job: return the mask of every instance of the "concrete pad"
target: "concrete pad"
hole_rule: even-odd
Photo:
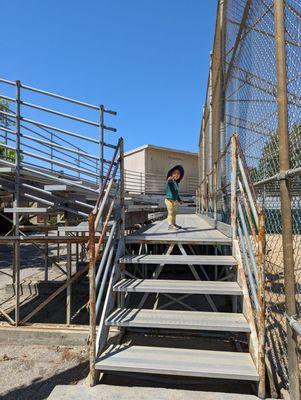
[[[179,390],[158,388],[138,387],[115,386],[105,385],[98,385],[92,388],[85,385],[57,385],[48,398],[48,400],[97,400],[131,400],[135,399],[144,400],[152,400],[156,399],[165,400],[198,400],[202,399],[211,400],[257,400],[258,398],[252,395],[247,395],[223,393],[203,392],[197,391]]]

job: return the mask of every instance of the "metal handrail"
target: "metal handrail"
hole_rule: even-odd
[[[256,356],[260,382],[264,382],[265,370],[265,337],[264,333],[265,325],[265,317],[264,284],[265,280],[264,261],[264,249],[265,237],[263,219],[263,212],[257,200],[252,182],[246,172],[246,166],[245,159],[236,134],[233,134],[230,139],[225,150],[219,158],[220,163],[225,156],[231,146],[231,187],[230,191],[231,197],[231,221],[233,245],[241,254],[242,262],[247,280],[249,293],[250,297],[253,301],[256,331],[258,340],[258,351]],[[204,200],[205,205],[199,206],[200,211],[204,212],[208,215],[210,208],[217,219],[217,199],[218,191],[222,189],[217,187],[217,170],[218,166],[216,161],[213,169],[206,175],[199,186],[198,191],[200,200]],[[210,174],[213,175],[212,187],[209,191]],[[249,231],[249,226],[254,239],[254,243],[252,243]],[[253,316],[247,317],[253,319]]]
[[[95,359],[98,353],[99,347],[100,333],[102,326],[98,329],[98,333],[96,336],[96,326],[98,314],[107,278],[109,274],[115,249],[115,242],[124,235],[124,187],[123,182],[124,178],[123,147],[123,139],[120,138],[100,190],[98,198],[95,207],[88,217],[89,229],[89,272],[90,294],[89,304],[90,312],[90,358],[90,377],[92,387],[96,381]],[[95,235],[99,222],[103,217],[105,207],[115,181],[117,181],[117,188],[104,221],[99,239],[96,244]],[[115,212],[113,222],[108,238],[107,231],[109,227],[109,222],[113,214],[115,208]],[[117,209],[114,205],[118,199],[119,203]],[[101,255],[101,259],[99,265],[97,265],[97,260]],[[118,169],[120,171],[119,178],[117,178]],[[102,246],[106,239],[105,247]]]
[[[100,124],[83,118],[77,117],[73,115],[60,112],[59,111],[44,107],[31,103],[24,101],[20,101],[20,103],[21,105],[40,110],[41,111],[45,111],[45,112],[60,116],[66,118],[76,121],[80,122],[97,127],[101,126],[100,125]],[[22,116],[21,114],[21,118],[22,120]]]

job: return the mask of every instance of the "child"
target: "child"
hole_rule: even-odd
[[[176,204],[178,201],[181,205],[183,203],[179,195],[179,184],[182,179],[184,175],[184,169],[181,165],[177,165],[170,170],[167,175],[166,188],[166,194],[165,203],[167,208],[168,214],[167,220],[169,225],[168,230],[175,231],[181,228],[180,226],[176,224]]]

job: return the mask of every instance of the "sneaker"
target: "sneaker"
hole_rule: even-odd
[[[179,229],[183,229],[181,228],[183,227],[176,224],[175,227]]]
[[[179,228],[175,225],[169,225],[168,228],[169,231],[177,231]]]

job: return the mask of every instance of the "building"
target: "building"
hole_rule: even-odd
[[[149,194],[153,193],[160,194],[164,192],[167,171],[174,166],[178,164],[184,165],[185,175],[181,183],[181,193],[195,194],[197,187],[198,180],[197,175],[198,161],[198,157],[197,153],[161,147],[148,144],[134,149],[125,153],[125,187],[127,192],[134,193],[144,193]]]

